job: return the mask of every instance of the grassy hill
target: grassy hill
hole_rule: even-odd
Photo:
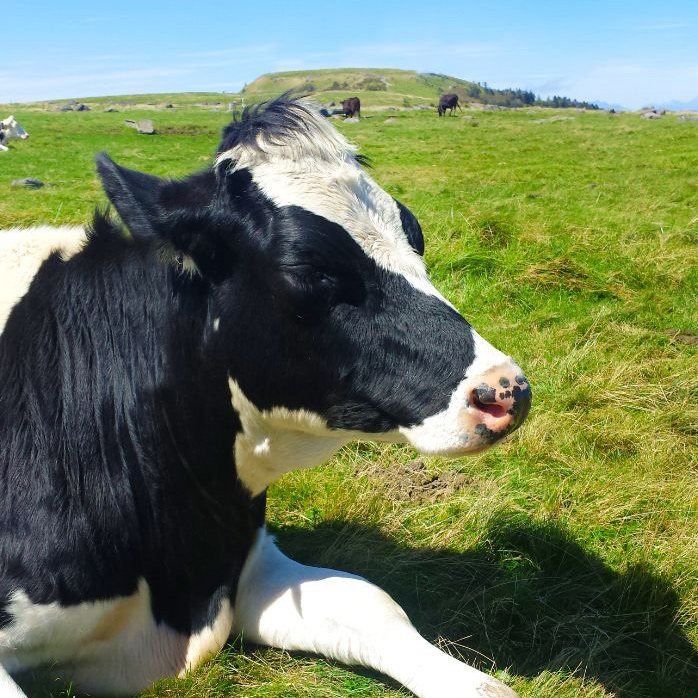
[[[418,103],[435,104],[444,92],[456,92],[465,100],[468,88],[472,87],[473,83],[453,77],[431,73],[421,73],[409,70],[348,68],[294,71],[264,74],[245,87],[240,95],[250,100],[266,99],[288,91],[294,94],[316,94],[321,101],[337,101],[349,96],[359,96],[365,106],[420,104]]]

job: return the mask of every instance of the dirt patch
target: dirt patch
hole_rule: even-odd
[[[403,463],[397,463],[392,465],[388,472],[383,468],[371,470],[370,475],[378,476],[387,489],[391,498],[396,501],[426,502],[431,503],[444,499],[456,491],[466,486],[471,486],[475,484],[473,478],[465,474],[450,470],[439,472],[431,471],[420,458]]]
[[[217,131],[213,129],[209,129],[194,127],[169,127],[158,127],[157,132],[160,135],[174,135],[193,136],[216,135]]]
[[[677,343],[687,344],[695,346],[698,346],[698,333],[690,331],[671,329],[665,331],[665,334],[670,337],[671,340]]]

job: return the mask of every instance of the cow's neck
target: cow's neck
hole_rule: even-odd
[[[349,437],[329,429],[320,415],[304,410],[294,410],[278,407],[267,410],[260,410],[250,402],[234,379],[230,378],[229,383],[232,404],[241,422],[242,430],[236,436],[234,447],[236,466],[238,477],[253,496],[260,494],[273,482],[286,472],[317,466],[326,460],[348,441]]]

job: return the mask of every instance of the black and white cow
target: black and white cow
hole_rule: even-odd
[[[28,134],[16,120],[14,116],[10,116],[5,119],[0,121],[0,152],[9,150],[7,143],[13,139],[20,139],[24,140],[28,138]]]
[[[123,169],[103,154],[96,160],[104,188],[130,233],[100,213],[87,230],[68,228],[0,232],[4,326],[0,340],[0,697],[23,697],[11,674],[45,663],[93,694],[133,694],[163,676],[181,675],[220,649],[233,632],[261,644],[310,652],[383,671],[423,698],[514,696],[505,685],[437,650],[417,633],[400,607],[376,586],[352,574],[301,565],[284,556],[264,529],[265,489],[285,472],[317,465],[353,438],[409,443],[424,453],[457,456],[486,449],[519,426],[529,410],[531,390],[516,363],[482,339],[430,283],[421,257],[424,245],[418,220],[370,179],[352,146],[308,104],[281,100],[250,110],[224,131],[215,166],[178,182]]]

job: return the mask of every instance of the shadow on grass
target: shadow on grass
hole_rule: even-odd
[[[389,539],[373,528],[349,522],[328,522],[311,530],[287,528],[274,531],[284,551],[301,562],[359,573],[382,587],[402,605],[420,632],[432,641],[440,637],[454,643],[462,658],[486,671],[507,668],[517,676],[534,677],[545,671],[561,670],[594,679],[621,698],[695,698],[698,694],[698,654],[676,622],[680,600],[668,582],[642,567],[630,566],[623,574],[612,570],[594,555],[585,550],[558,524],[537,522],[525,515],[504,513],[494,519],[478,547],[465,553],[428,549],[409,549]]]

